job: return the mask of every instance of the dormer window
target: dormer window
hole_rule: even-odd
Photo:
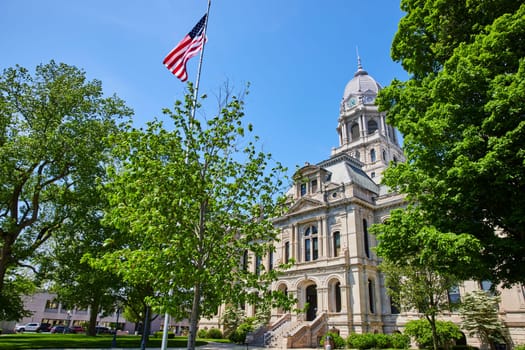
[[[317,179],[315,179],[311,181],[311,193],[313,193],[317,192]]]
[[[312,180],[301,183],[300,183],[299,187],[299,191],[300,197],[302,197],[308,194],[313,194],[317,192],[318,192],[318,182],[317,178],[312,179]]]

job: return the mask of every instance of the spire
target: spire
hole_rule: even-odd
[[[367,71],[364,70],[361,63],[361,59],[359,55],[358,48],[356,45],[357,64],[357,68],[358,68],[354,75],[354,77],[358,76],[359,75],[368,75]]]
[[[359,55],[358,48],[356,45],[356,51],[357,61],[358,71],[361,70],[362,70],[361,59]]]

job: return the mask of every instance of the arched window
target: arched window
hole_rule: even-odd
[[[367,226],[367,220],[365,219],[363,219],[363,229],[364,247],[365,253],[367,258],[371,258],[370,257],[369,240]]]
[[[371,149],[370,152],[370,160],[371,162],[375,162],[376,160],[376,154],[375,149]]]
[[[385,161],[387,160],[386,153],[386,151],[384,150],[382,150],[382,160]]]
[[[399,314],[400,312],[400,310],[399,305],[398,305],[393,301],[392,297],[389,297],[390,300],[391,314]]]
[[[336,257],[340,255],[341,246],[340,237],[340,233],[339,231],[335,231],[333,235],[333,251],[334,257]]]
[[[371,279],[368,279],[368,285],[369,303],[370,313],[375,313],[375,295],[374,297],[375,290],[373,282]]]
[[[304,261],[318,260],[318,236],[317,238],[318,231],[316,225],[310,225],[305,228],[304,233]]]
[[[359,129],[359,125],[356,123],[354,123],[351,127],[351,141],[355,141],[359,139],[359,133],[360,135]]]
[[[334,293],[335,291],[335,312],[341,312],[342,307],[341,300],[341,289],[340,282],[337,282],[334,287],[335,288]]]
[[[373,120],[369,120],[367,124],[368,134],[371,134],[378,130],[378,125],[376,121],[372,119]]]

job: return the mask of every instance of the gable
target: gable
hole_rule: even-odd
[[[291,206],[287,213],[288,214],[294,214],[302,212],[305,212],[318,209],[323,207],[325,205],[321,202],[310,198],[302,197],[304,198],[301,198],[295,203]]]

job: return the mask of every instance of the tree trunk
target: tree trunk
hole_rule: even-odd
[[[194,295],[192,309],[190,319],[190,328],[188,337],[187,348],[189,350],[195,350],[196,341],[197,329],[200,313],[200,306],[201,290],[200,285],[198,282],[194,287]]]
[[[4,287],[4,279],[11,260],[12,249],[13,241],[10,234],[5,232],[2,229],[2,239],[0,253],[0,295],[2,295]]]
[[[141,349],[145,349],[148,341],[149,341],[149,336],[151,325],[150,305],[146,305],[145,315],[143,323],[142,331],[141,344]]]
[[[439,344],[439,340],[437,332],[436,324],[436,320],[434,315],[432,315],[426,318],[429,322],[431,327],[432,332],[433,348],[434,350],[438,350]]]
[[[97,320],[99,308],[100,305],[97,299],[90,305],[90,309],[89,322],[87,329],[87,332],[86,332],[88,336],[95,336],[96,332],[95,328],[97,325]]]

